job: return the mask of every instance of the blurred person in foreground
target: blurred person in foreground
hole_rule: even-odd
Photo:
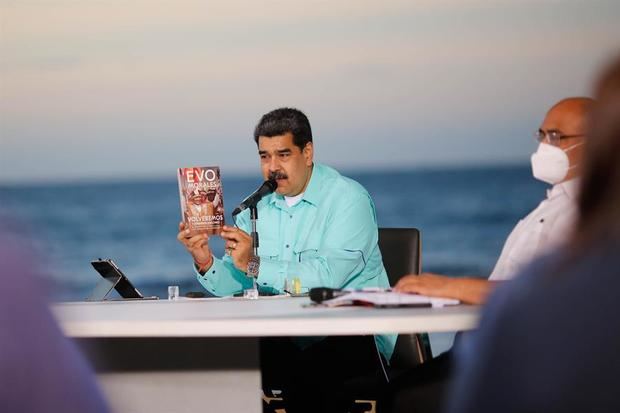
[[[586,121],[593,102],[591,98],[573,97],[561,100],[550,108],[536,134],[539,145],[537,151],[531,156],[532,172],[534,177],[551,185],[546,197],[535,209],[517,224],[506,241],[501,254],[488,280],[474,277],[452,278],[448,276],[428,273],[417,275],[407,275],[400,279],[395,287],[397,291],[416,293],[432,296],[455,298],[465,303],[482,304],[490,292],[499,284],[514,277],[517,272],[535,258],[566,242],[575,224],[576,214],[576,197],[584,148]],[[390,384],[386,400],[388,409],[397,412],[436,412],[440,410],[453,366],[453,351],[448,351],[397,377]]]
[[[602,74],[595,90],[596,102],[589,124],[582,177],[578,199],[578,218],[575,232],[566,246],[528,266],[514,282],[502,287],[492,295],[484,312],[479,331],[464,339],[458,351],[457,379],[449,401],[448,412],[619,412],[618,377],[620,370],[620,324],[616,318],[620,301],[620,58]]]
[[[193,236],[181,225],[177,237],[193,258],[198,280],[210,293],[219,296],[231,295],[250,288],[255,277],[260,290],[273,294],[283,294],[288,284],[298,277],[303,288],[324,287],[339,288],[390,287],[378,247],[378,230],[374,204],[368,192],[358,183],[330,167],[314,161],[314,143],[309,119],[301,111],[291,108],[279,108],[262,116],[255,129],[254,135],[263,179],[274,179],[277,183],[276,191],[263,197],[257,205],[258,212],[257,229],[261,239],[257,257],[253,254],[249,208],[237,215],[236,227],[224,226],[221,236],[226,240],[226,255],[221,259],[214,257],[209,246],[208,236],[204,234]],[[395,335],[376,336],[265,338],[261,340],[261,367],[263,387],[268,394],[274,389],[284,390],[288,411],[347,411],[349,395],[339,396],[347,391],[343,383],[355,377],[373,374],[380,368],[378,351],[387,361],[391,356],[395,341]]]
[[[0,280],[4,294],[0,300],[0,394],[0,412],[107,412],[108,408],[95,382],[93,373],[72,342],[63,335],[50,312],[46,298],[41,286],[41,281],[31,266],[26,263],[33,261],[33,253],[17,235],[11,233],[6,224],[0,223]]]

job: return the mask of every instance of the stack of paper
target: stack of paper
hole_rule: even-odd
[[[370,292],[366,291],[353,291],[329,300],[323,301],[323,305],[330,306],[357,305],[370,305],[378,307],[399,307],[403,306],[420,307],[442,307],[450,305],[457,305],[461,302],[455,299],[432,297],[415,294],[393,292],[393,291]]]

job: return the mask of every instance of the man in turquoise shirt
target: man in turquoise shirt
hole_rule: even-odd
[[[254,135],[258,150],[263,178],[276,180],[277,184],[276,192],[264,197],[257,205],[258,211],[257,231],[260,238],[258,256],[253,256],[249,210],[245,210],[237,216],[237,227],[225,226],[220,236],[226,240],[226,254],[221,260],[214,257],[208,244],[208,236],[204,234],[191,236],[181,223],[178,239],[193,256],[199,282],[210,292],[219,296],[231,295],[252,287],[252,275],[260,288],[280,292],[295,278],[299,278],[303,288],[324,287],[341,288],[390,287],[378,246],[378,231],[374,205],[367,191],[358,183],[339,174],[336,170],[313,161],[313,143],[309,121],[303,113],[295,109],[281,108],[264,115],[257,126]],[[377,336],[376,340],[382,354],[388,361],[394,348],[395,336]]]
[[[267,287],[282,293],[287,281],[298,276],[303,287],[359,288],[364,287],[389,287],[388,281],[377,244],[377,227],[374,207],[368,193],[360,184],[339,174],[336,170],[315,162],[310,168],[311,176],[301,198],[292,207],[287,204],[287,196],[280,193],[273,193],[263,198],[259,204],[259,217],[256,228],[260,236],[258,252],[260,259],[257,283],[262,287]],[[249,210],[245,209],[237,218],[238,229],[227,227],[221,235],[226,239],[230,253],[221,260],[216,258],[207,272],[198,276],[198,280],[207,290],[216,295],[230,295],[252,286],[252,280],[247,275],[247,261],[251,252],[250,223]]]

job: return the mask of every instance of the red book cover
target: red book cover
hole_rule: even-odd
[[[219,167],[190,167],[190,168],[178,168],[178,182],[181,206],[182,218],[185,224],[186,228],[190,229],[192,235],[206,233],[211,235],[220,233],[223,225],[225,224],[222,187]]]

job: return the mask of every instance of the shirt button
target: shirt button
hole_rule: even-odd
[[[286,248],[289,248],[289,244],[286,244]]]
[[[289,215],[289,216],[292,220],[293,216],[293,215]]]

